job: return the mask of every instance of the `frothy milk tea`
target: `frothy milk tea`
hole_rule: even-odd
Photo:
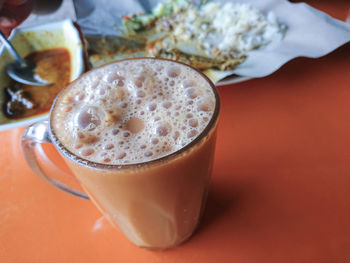
[[[61,142],[73,153],[92,162],[111,164],[125,164],[145,162],[173,153],[188,144],[202,132],[207,125],[213,114],[215,106],[215,97],[209,83],[198,73],[190,68],[167,61],[139,60],[135,62],[125,61],[105,67],[97,71],[92,75],[87,75],[80,80],[62,96],[60,106],[55,109],[55,116],[54,129]]]
[[[202,74],[188,66],[168,60],[148,59],[123,60],[122,61],[104,66],[87,73],[63,91],[57,99],[51,113],[51,126],[54,136],[65,151],[66,161],[93,201],[108,218],[121,229],[128,238],[137,245],[152,248],[165,248],[179,244],[191,235],[197,225],[205,198],[212,165],[215,142],[216,119],[219,111],[217,94],[212,85]]]

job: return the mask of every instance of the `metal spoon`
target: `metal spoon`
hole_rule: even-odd
[[[10,77],[18,82],[25,84],[31,85],[44,86],[51,84],[45,80],[41,79],[38,75],[35,74],[36,63],[32,61],[26,61],[22,59],[12,45],[3,34],[0,30],[0,39],[4,45],[16,61],[7,65],[7,72]]]

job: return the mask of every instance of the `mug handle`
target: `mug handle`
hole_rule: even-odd
[[[39,164],[37,156],[37,152],[39,152],[47,158],[47,157],[42,148],[41,143],[52,143],[49,134],[48,129],[48,121],[44,120],[33,124],[28,127],[23,133],[21,140],[21,144],[22,152],[24,156],[26,161],[33,171],[40,177],[47,182],[56,187],[66,192],[78,197],[89,200],[89,198],[86,194],[81,192],[77,190],[72,189],[65,184],[51,177],[45,172],[42,169]],[[66,174],[65,172],[61,171],[59,172]]]

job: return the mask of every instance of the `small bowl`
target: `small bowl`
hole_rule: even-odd
[[[62,21],[52,23],[33,27],[15,29],[12,33],[9,39],[21,57],[23,58],[32,52],[56,48],[63,48],[67,49],[70,55],[71,63],[70,81],[74,80],[81,75],[84,70],[83,44],[78,30],[74,25],[72,21],[67,19]],[[0,131],[2,130],[29,125],[40,120],[46,119],[48,117],[49,111],[28,117],[16,120],[7,118],[4,114],[5,93],[4,89],[9,84],[11,80],[7,74],[5,67],[9,62],[14,61],[12,57],[2,44],[0,51]]]

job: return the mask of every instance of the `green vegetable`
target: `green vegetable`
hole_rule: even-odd
[[[128,33],[136,32],[140,31],[144,29],[143,25],[139,22],[134,20],[123,20],[122,22]]]
[[[172,4],[170,3],[162,4],[164,3],[159,3],[155,6],[156,7],[152,9],[152,13],[154,16],[159,18],[165,16],[165,15],[169,15],[172,11]]]
[[[170,0],[169,2],[165,3],[159,3],[152,9],[151,13],[147,14],[136,15],[136,14],[131,17],[127,17],[127,19],[124,18],[122,22],[128,33],[133,33],[138,32],[144,30],[153,22],[157,19],[171,14],[178,10],[186,7],[189,6],[189,2],[186,1],[188,0]]]

